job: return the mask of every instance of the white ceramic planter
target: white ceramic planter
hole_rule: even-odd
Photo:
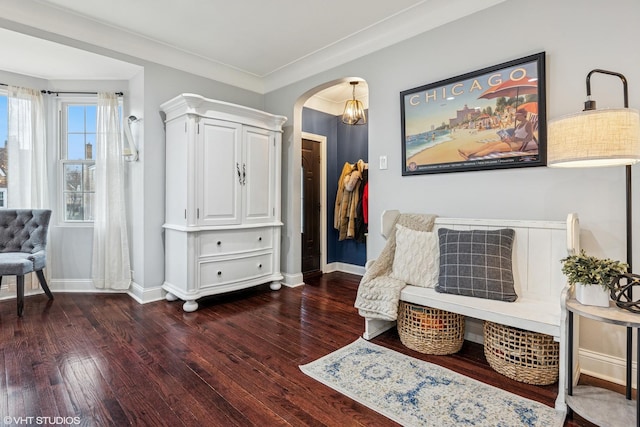
[[[598,285],[585,285],[578,283],[575,286],[575,296],[577,301],[584,305],[598,306],[603,307],[609,307],[609,302],[610,298],[609,291]]]

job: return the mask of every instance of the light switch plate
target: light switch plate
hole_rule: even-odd
[[[387,169],[387,156],[380,156],[379,159],[379,169],[382,170]]]

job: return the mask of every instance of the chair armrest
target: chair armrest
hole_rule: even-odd
[[[45,250],[41,250],[36,252],[29,255],[28,259],[32,260],[34,264],[34,271],[42,270],[46,265],[46,252]]]

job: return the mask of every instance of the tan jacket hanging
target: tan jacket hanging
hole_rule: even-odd
[[[338,188],[334,213],[334,228],[339,231],[339,241],[346,239],[351,239],[355,237],[355,227],[357,215],[357,206],[359,199],[359,188],[362,182],[362,174],[365,168],[365,162],[360,160],[355,164],[345,163],[338,183]]]

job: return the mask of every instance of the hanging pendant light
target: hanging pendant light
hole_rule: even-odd
[[[342,117],[342,122],[346,124],[353,125],[357,125],[366,124],[366,118],[364,108],[362,102],[355,99],[355,88],[359,81],[353,81],[349,83],[352,85],[352,99],[346,102],[344,111]]]

